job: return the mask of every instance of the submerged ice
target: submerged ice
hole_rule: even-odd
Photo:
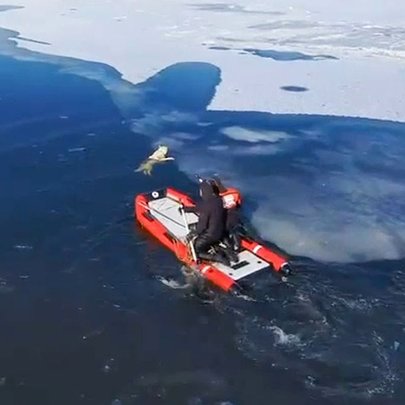
[[[137,86],[123,80],[120,74],[110,67],[98,64],[94,66],[74,59],[27,53],[10,45],[7,52],[33,60],[48,60],[59,65],[62,72],[78,74],[99,81],[110,93],[125,120],[136,134],[148,135],[156,147],[160,144],[166,144],[173,153],[181,170],[193,176],[197,171],[200,175],[219,173],[226,183],[239,187],[246,201],[245,210],[263,237],[277,244],[289,253],[326,261],[355,262],[382,259],[396,259],[405,257],[405,186],[403,182],[405,171],[401,162],[405,152],[404,124],[388,121],[329,116],[273,114],[253,111],[245,112],[207,110],[221,80],[221,72],[218,67],[207,63],[179,63],[168,67]]]
[[[143,95],[149,108],[133,121],[133,130],[151,136],[156,145],[163,142],[169,145],[176,155],[180,168],[191,175],[219,173],[227,183],[239,187],[247,200],[246,206],[253,223],[264,237],[274,242],[290,253],[324,261],[356,262],[380,259],[396,259],[405,257],[405,187],[403,180],[405,173],[401,160],[405,152],[404,125],[398,123],[345,117],[280,115],[250,112],[207,111],[192,101],[187,109],[187,94],[182,90],[185,86],[194,101],[198,94],[205,95],[219,83],[219,75],[215,76],[216,67],[208,64],[179,64],[168,68],[138,87],[138,92]],[[182,96],[181,103],[174,95],[179,89]],[[194,86],[195,74],[203,78]],[[166,82],[175,85],[170,92]],[[184,71],[188,67],[187,77],[184,81]],[[160,100],[159,107],[152,100]],[[204,77],[207,90],[203,89]]]

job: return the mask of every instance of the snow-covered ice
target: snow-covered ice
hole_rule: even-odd
[[[324,1],[320,0],[274,0],[270,2],[261,0],[220,1],[146,0],[13,0],[14,9],[0,13],[0,27],[20,32],[19,45],[40,52],[106,63],[123,74],[123,78],[133,83],[143,82],[165,67],[183,61],[206,61],[221,68],[222,81],[209,108],[217,110],[248,110],[284,113],[320,114],[365,117],[405,121],[405,101],[402,90],[405,86],[405,3],[397,0]],[[281,61],[258,56],[242,49],[272,50],[280,52],[297,52],[309,55],[326,54],[338,59]],[[293,94],[280,88],[287,85],[305,87],[309,91]],[[210,47],[230,48],[226,50],[209,49]]]

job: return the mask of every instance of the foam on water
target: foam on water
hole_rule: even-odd
[[[276,342],[274,342],[278,345],[291,345],[298,344],[300,341],[299,337],[293,334],[288,334],[283,331],[280,327],[276,326],[269,327],[271,331],[272,330],[276,338]]]
[[[157,279],[159,281],[163,284],[173,289],[185,289],[190,287],[190,285],[186,283],[185,284],[181,284],[177,281],[173,279],[169,279],[165,277],[161,276],[158,276]]]
[[[227,307],[237,320],[238,333],[235,337],[235,345],[247,358],[260,364],[271,364],[273,368],[282,371],[290,371],[296,376],[300,384],[304,384],[310,390],[319,392],[325,397],[344,397],[358,400],[381,396],[386,398],[394,395],[402,376],[401,365],[404,359],[396,355],[401,343],[397,340],[388,342],[384,336],[391,332],[377,321],[382,317],[388,326],[397,323],[400,315],[398,308],[369,305],[346,305],[356,300],[361,286],[350,286],[351,293],[346,292],[346,298],[342,298],[341,282],[326,279],[318,280],[306,275],[297,280],[297,286],[287,296],[273,289],[267,301],[266,311],[261,312],[261,304],[243,308]],[[369,289],[369,294],[376,297],[370,301],[380,301]]]

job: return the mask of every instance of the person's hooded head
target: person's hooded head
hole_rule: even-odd
[[[209,182],[205,181],[204,181],[200,183],[200,195],[203,200],[208,200],[206,199],[212,198],[216,195],[212,186]]]

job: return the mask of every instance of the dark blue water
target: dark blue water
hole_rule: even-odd
[[[265,58],[269,58],[274,60],[283,62],[300,61],[307,61],[330,60],[337,60],[338,58],[334,56],[330,55],[313,55],[305,54],[301,52],[293,51],[282,51],[262,49],[245,48],[241,50],[245,53],[253,54],[253,55]],[[231,50],[232,48],[221,46],[210,46],[209,49],[216,50]]]
[[[119,110],[108,92],[96,81],[60,71],[58,64],[26,62],[2,57],[0,61],[0,221],[0,404],[112,404],[216,404],[295,404],[304,399],[316,404],[400,404],[403,395],[405,283],[403,259],[346,264],[322,264],[299,255],[292,258],[296,273],[286,284],[270,275],[257,282],[254,302],[235,299],[218,293],[208,303],[188,290],[171,289],[159,281],[161,277],[183,280],[176,260],[139,230],[132,218],[134,194],[169,185],[194,193],[195,186],[182,171],[235,171],[240,178],[254,174],[257,181],[272,171],[293,181],[298,172],[307,182],[318,162],[306,159],[317,147],[330,151],[329,141],[338,128],[346,128],[331,147],[346,149],[354,135],[344,131],[354,127],[377,142],[377,131],[388,131],[391,142],[397,141],[404,128],[393,123],[320,117],[280,116],[260,113],[216,112],[205,110],[219,82],[219,70],[211,65],[189,63],[170,67],[136,88],[137,99]],[[253,144],[234,131],[224,135],[223,129],[236,126],[298,134],[305,130],[323,130],[327,141],[303,138],[281,153],[261,158],[251,150]],[[132,172],[157,143],[166,137],[172,144],[178,163],[156,167],[151,179]],[[253,217],[265,200],[245,186],[246,214]],[[395,177],[403,174],[393,161],[385,166],[384,176]],[[107,67],[104,73],[115,83],[121,79]],[[364,159],[362,168],[371,172],[376,166]],[[261,188],[263,198],[275,197],[271,190]],[[403,207],[394,203],[389,208],[399,215]],[[236,165],[228,150],[240,152]],[[98,65],[86,64],[87,71],[104,69]],[[260,139],[256,143],[262,148],[268,144]],[[332,170],[342,170],[331,162]]]
[[[300,86],[282,86],[280,88],[286,91],[293,92],[303,92],[308,91],[308,88],[307,88]]]
[[[300,60],[307,61],[312,61],[329,59],[334,60],[339,59],[335,57],[330,55],[310,55],[299,52],[293,51],[285,52],[287,51],[265,50],[249,48],[245,48],[244,51],[258,56],[266,58],[270,58],[277,61],[285,61],[283,62]]]
[[[235,4],[217,3],[204,3],[202,4],[189,4],[189,6],[198,10],[205,11],[211,11],[227,13],[242,13],[247,14],[268,15],[281,15],[285,14],[284,12],[274,11],[267,11],[255,9],[250,8]]]

